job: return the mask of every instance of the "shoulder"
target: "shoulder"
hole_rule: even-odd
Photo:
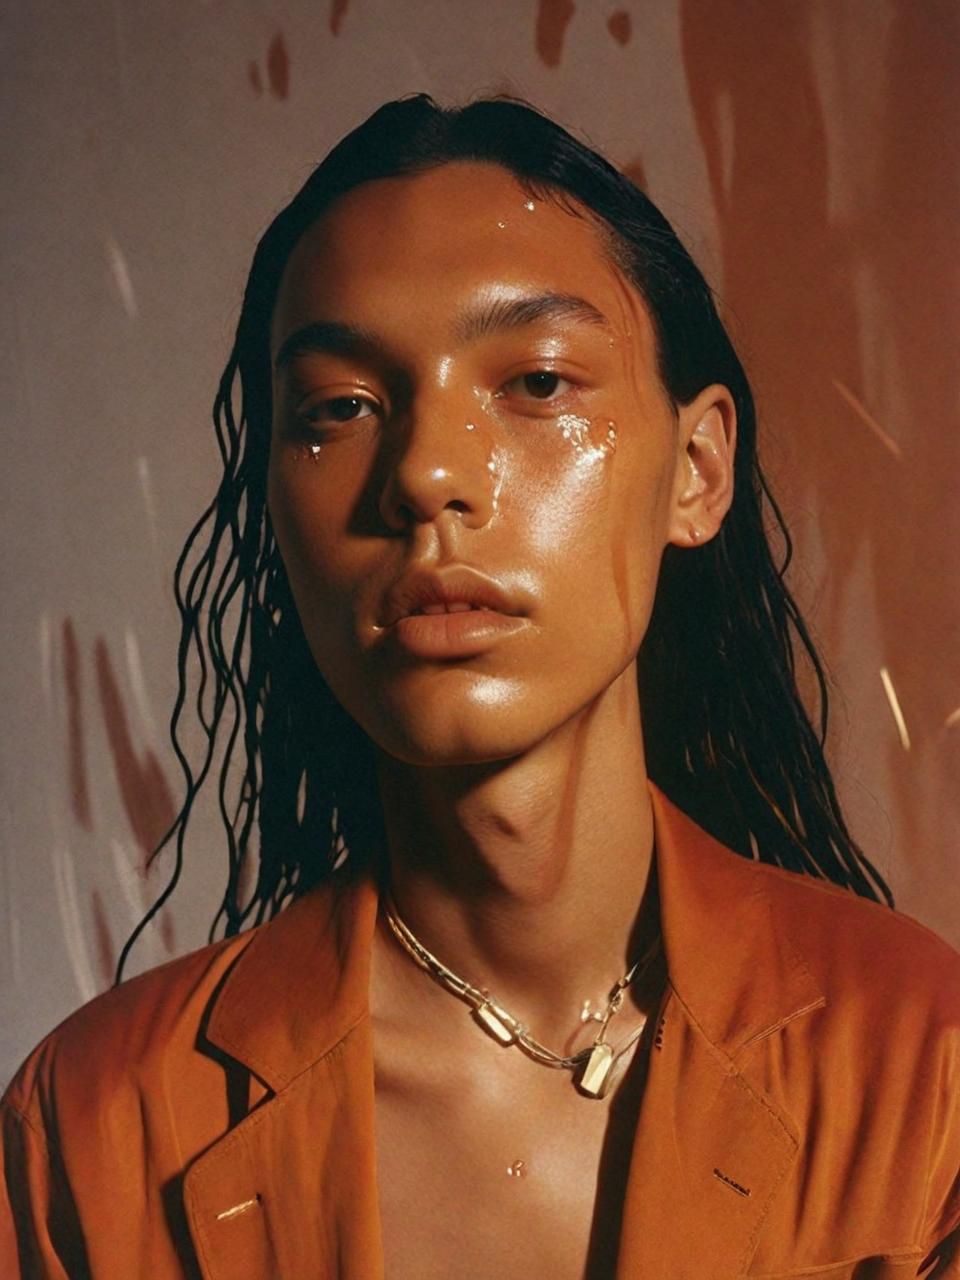
[[[175,1056],[185,1061],[194,1050],[206,1007],[218,986],[258,930],[252,931],[202,948],[143,973],[100,995],[68,1016],[36,1046],[15,1075],[3,1097],[3,1106],[34,1126],[43,1129],[46,1111],[56,1108],[56,1098],[100,1100],[159,1070]]]
[[[829,1001],[838,1002],[849,1011],[855,1004],[896,1022],[896,1010],[911,1007],[916,1015],[941,1027],[960,1030],[960,955],[945,939],[911,916],[824,880],[758,862],[748,864],[769,900],[780,927],[788,932],[802,961],[824,988]]]
[[[873,1202],[873,1189],[861,1203],[864,1223],[878,1203],[887,1205],[876,1231],[886,1239],[904,1203],[918,1216],[903,1230],[917,1233],[927,1249],[960,1224],[958,1165],[960,1158],[960,955],[948,942],[916,919],[835,885],[764,864],[753,864],[754,883],[765,892],[778,933],[789,938],[790,952],[807,971],[823,1002],[784,1024],[781,1035],[757,1044],[753,1066],[764,1089],[779,1098],[805,1139],[797,1186],[835,1185],[856,1204],[857,1186],[878,1189],[895,1149],[895,1200]],[[916,1189],[923,1189],[922,1203],[910,1198]]]
[[[224,995],[230,994],[231,1030],[243,1041],[256,1030],[262,1037],[302,1037],[304,1019],[312,1028],[326,1008],[336,1008],[343,957],[349,950],[354,932],[353,912],[345,908],[361,896],[345,891],[354,879],[320,883],[288,904],[274,918],[235,937],[211,944],[146,972],[95,998],[63,1021],[29,1054],[1,1100],[6,1113],[62,1132],[64,1117],[95,1124],[99,1106],[130,1114],[149,1100],[175,1110],[183,1104],[194,1109],[197,1097],[222,1094],[225,1060],[231,1048],[222,1034]],[[308,1013],[302,1008],[306,969],[318,978]]]
[[[323,947],[337,951],[341,944],[336,927],[350,924],[336,912],[342,896],[333,883],[315,887],[284,907],[274,918],[241,934],[204,947],[152,969],[96,997],[60,1023],[32,1050],[0,1100],[6,1121],[25,1122],[37,1132],[80,1135],[103,1130],[107,1117],[115,1127],[142,1128],[149,1112],[156,1125],[186,1111],[202,1129],[207,1123],[206,1100],[224,1097],[225,1055],[208,1036],[212,1017],[220,1010],[221,995],[245,975],[233,1002],[240,1032],[257,1012],[284,1021],[281,988],[301,990],[303,965]],[[252,962],[245,971],[242,962],[249,955]]]

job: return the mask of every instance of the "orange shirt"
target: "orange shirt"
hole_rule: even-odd
[[[661,914],[669,980],[641,1104],[625,1201],[617,1279],[733,1280],[737,1277],[884,1280],[960,1274],[960,956],[921,924],[831,885],[742,858],[718,845],[653,788]],[[316,889],[259,929],[183,957],[109,991],[70,1017],[32,1053],[2,1100],[5,1203],[0,1193],[0,1276],[239,1280],[378,1280],[383,1275],[376,1182],[373,1051],[368,1005],[369,963],[377,909],[376,885],[363,876]]]

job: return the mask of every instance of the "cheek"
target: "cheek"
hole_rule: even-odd
[[[608,613],[613,602],[631,635],[647,621],[666,533],[669,489],[666,450],[660,433],[623,428],[607,414],[587,419],[566,414],[558,423],[559,436],[554,448],[526,461],[511,495],[529,512],[530,548],[539,564],[555,566],[577,580],[577,597]]]
[[[526,531],[526,549],[540,565],[571,556],[579,560],[578,548],[598,535],[609,501],[618,436],[617,423],[606,414],[593,417],[563,413],[554,421],[534,428],[543,438],[533,447],[493,451],[491,468],[495,478],[496,513],[509,525],[519,519]]]
[[[342,486],[326,482],[314,457],[283,456],[279,462],[271,462],[268,478],[268,503],[273,527],[301,625],[314,660],[325,681],[345,706],[350,700],[349,690],[354,681],[353,660],[356,649],[349,603],[351,577],[337,550],[347,544],[342,532],[349,523],[349,511],[344,507]]]
[[[349,511],[343,502],[343,486],[326,481],[316,460],[308,456],[286,455],[276,462],[271,461],[268,477],[268,503],[272,524],[298,612],[315,658],[338,647],[337,637],[349,623],[342,602],[344,591],[348,590],[347,573],[335,550],[347,544],[343,532],[349,521]]]
[[[287,568],[292,573],[299,566],[321,569],[325,566],[333,567],[330,551],[344,542],[343,535],[350,521],[350,505],[347,499],[348,487],[339,474],[334,475],[321,459],[315,457],[305,448],[272,453],[269,466],[267,495],[271,521]]]
[[[667,542],[672,473],[667,449],[634,449],[633,467],[624,469],[614,507],[608,558],[610,577],[620,608],[632,625],[632,644],[637,648],[643,639],[653,606],[663,552]]]
[[[549,547],[550,531],[559,532],[554,546],[557,559],[556,577],[565,583],[569,601],[576,602],[568,617],[585,649],[593,652],[603,671],[620,673],[636,657],[646,632],[653,607],[665,538],[668,488],[654,456],[627,439],[625,431],[619,431],[615,454],[583,461],[565,473],[550,500],[538,514],[541,540]],[[584,618],[591,624],[583,631]]]

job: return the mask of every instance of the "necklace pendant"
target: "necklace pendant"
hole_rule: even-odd
[[[481,1026],[502,1045],[508,1046],[516,1042],[517,1036],[516,1031],[509,1020],[509,1015],[492,1002],[488,1000],[474,1009],[474,1016]]]
[[[595,1043],[579,1083],[580,1090],[592,1097],[602,1098],[606,1091],[613,1059],[613,1051],[610,1045],[603,1043]]]

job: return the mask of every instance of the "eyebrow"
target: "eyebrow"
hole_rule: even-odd
[[[454,332],[460,344],[467,344],[494,334],[546,321],[565,319],[600,327],[610,328],[610,321],[597,307],[577,295],[552,292],[542,292],[509,299],[496,298],[472,304],[459,314],[454,325]],[[371,329],[333,321],[319,321],[304,326],[284,339],[274,363],[278,372],[297,356],[308,353],[353,354],[383,351],[387,344]]]
[[[513,329],[544,321],[566,319],[598,326],[610,327],[608,319],[599,309],[583,298],[573,294],[550,292],[544,292],[510,299],[493,299],[470,306],[458,317],[454,329],[461,342],[467,343],[497,332]]]
[[[279,372],[297,356],[309,353],[354,354],[378,350],[382,350],[383,344],[377,334],[368,329],[339,322],[312,322],[295,331],[284,340],[275,359],[275,369]]]

